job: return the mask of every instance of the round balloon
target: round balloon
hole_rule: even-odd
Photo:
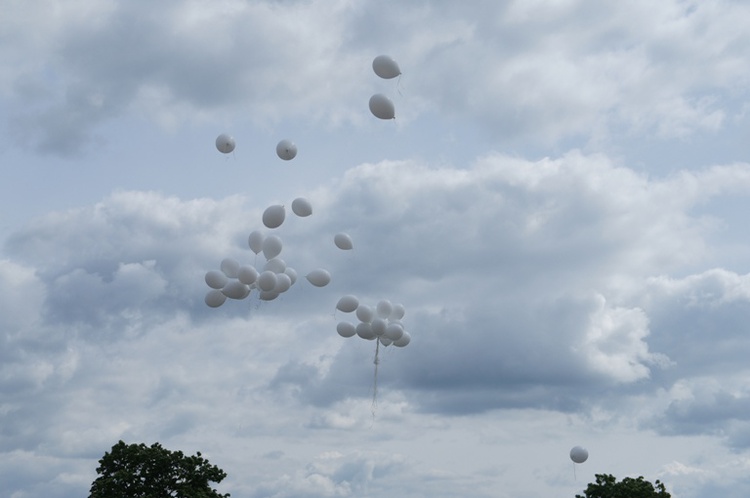
[[[278,257],[274,257],[267,260],[263,268],[264,270],[268,270],[272,271],[277,274],[283,273],[286,268],[286,264],[284,260]]]
[[[231,280],[223,287],[221,291],[226,297],[239,300],[243,299],[249,295],[250,291],[247,285],[244,284],[238,280]]]
[[[267,270],[260,273],[256,281],[257,286],[260,290],[268,292],[273,290],[277,283],[277,276],[273,271]]]
[[[262,251],[265,257],[269,260],[274,258],[280,254],[283,248],[283,243],[280,237],[273,235],[268,235],[264,240],[262,244]]]
[[[227,277],[232,278],[237,278],[240,267],[240,263],[236,260],[232,258],[226,258],[222,260],[220,266],[221,270]]]
[[[292,284],[291,279],[287,274],[283,273],[276,273],[277,281],[275,286],[272,291],[280,294],[286,292],[290,288]]]
[[[221,290],[213,289],[207,293],[205,297],[205,302],[209,307],[216,308],[222,305],[226,301],[226,297]]]
[[[292,285],[296,282],[297,278],[297,271],[290,267],[287,267],[284,271],[284,275],[285,273],[289,277],[291,281],[291,285]]]
[[[399,347],[403,347],[407,346],[410,342],[411,337],[409,333],[405,331],[404,331],[402,336],[398,339],[393,341],[393,345]]]
[[[354,336],[356,333],[356,329],[355,325],[349,322],[343,321],[337,324],[337,331],[340,336],[347,338]]]
[[[380,94],[374,94],[369,101],[369,108],[373,115],[381,119],[387,120],[395,118],[395,108],[393,103],[387,96]]]
[[[371,323],[371,328],[373,332],[377,336],[382,336],[386,333],[387,323],[384,319],[378,317],[374,317]]]
[[[293,213],[300,217],[306,217],[312,215],[312,207],[309,201],[305,198],[300,197],[293,200],[292,205],[291,205]]]
[[[271,229],[279,227],[284,221],[285,217],[285,209],[283,205],[272,205],[267,208],[262,215],[262,219],[263,223],[266,227]]]
[[[351,238],[348,234],[344,233],[339,233],[334,236],[334,242],[336,246],[340,249],[345,250],[351,250],[353,247],[353,243]]]
[[[386,337],[392,341],[395,341],[399,339],[403,336],[404,330],[402,324],[399,322],[390,322],[386,327],[384,335]]]
[[[394,304],[393,307],[392,311],[389,317],[389,319],[394,320],[400,320],[405,314],[405,308],[402,304],[398,303],[400,304]]]
[[[261,231],[256,230],[251,232],[248,238],[248,244],[251,249],[255,254],[259,254],[262,250],[263,245],[264,235]]]
[[[260,291],[259,294],[259,299],[265,301],[270,301],[276,299],[279,295],[279,294],[273,291]]]
[[[209,270],[205,275],[205,280],[208,286],[214,289],[220,289],[224,287],[228,281],[228,277],[224,272],[217,270]]]
[[[580,446],[574,446],[570,451],[570,457],[573,462],[579,464],[583,463],[587,460],[588,456],[588,451],[584,448]]]
[[[359,305],[359,301],[355,296],[351,295],[346,295],[341,297],[336,305],[336,309],[346,313],[355,311]]]
[[[383,299],[378,302],[376,306],[376,314],[380,317],[386,319],[392,314],[393,307],[390,301],[386,299]]]
[[[323,287],[327,285],[331,281],[331,277],[330,273],[326,270],[322,269],[317,269],[312,271],[306,275],[307,280],[313,285],[317,287]]]
[[[235,148],[235,141],[233,137],[225,133],[222,133],[217,137],[216,142],[216,148],[221,152],[227,154],[232,152]]]
[[[289,140],[284,139],[280,141],[277,145],[276,150],[278,156],[282,159],[287,161],[292,159],[296,156],[297,152],[297,147],[294,143]]]
[[[374,317],[374,313],[373,309],[369,306],[365,304],[360,304],[356,310],[356,315],[358,319],[362,322],[367,323],[371,322]]]
[[[373,70],[377,76],[386,79],[391,79],[400,75],[401,73],[399,66],[395,60],[389,56],[385,55],[380,55],[375,57],[372,63]]]
[[[238,274],[238,280],[244,284],[248,285],[252,285],[256,281],[259,274],[255,267],[249,265],[245,265],[240,268]]]
[[[370,323],[360,322],[355,329],[358,336],[364,339],[368,340],[372,340],[376,338],[375,334],[372,330]]]

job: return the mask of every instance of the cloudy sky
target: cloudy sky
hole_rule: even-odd
[[[601,1],[596,0],[432,1],[172,0],[2,0],[0,18],[0,482],[10,498],[73,498],[87,495],[99,458],[119,440],[202,454],[229,474],[217,489],[236,497],[572,497],[598,473],[663,480],[674,498],[750,496],[750,233],[745,216],[750,206],[750,5],[738,0]],[[282,258],[300,274],[292,289],[270,302],[251,296],[208,308],[204,276],[227,258],[261,267],[265,259],[247,246],[254,229],[283,238]],[[375,341],[337,335],[337,322],[354,318],[334,308],[347,293],[372,306],[384,299],[403,304],[410,345],[380,347],[375,375]],[[384,93],[395,103],[396,120],[379,120],[367,108],[373,93]],[[385,81],[374,74],[371,60],[384,53],[396,59],[402,77]],[[288,218],[273,231],[261,223],[265,208],[284,204]],[[294,141],[299,153],[292,161],[279,160],[274,149],[281,138]],[[330,271],[331,284],[315,288],[303,276],[317,267]],[[221,132],[235,136],[236,151],[221,155],[213,143]],[[288,209],[298,196],[310,200],[314,214],[298,218]],[[568,452],[577,444],[589,449],[589,461],[574,467]],[[332,241],[338,232],[350,234],[355,248],[341,251]]]

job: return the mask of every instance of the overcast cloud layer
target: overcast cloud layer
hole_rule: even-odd
[[[120,439],[202,454],[229,474],[217,488],[236,497],[574,497],[599,473],[663,480],[674,498],[750,496],[750,263],[748,142],[750,6],[736,0],[603,2],[567,0],[450,2],[302,1],[72,1],[10,1],[0,6],[0,151],[3,176],[0,191],[0,482],[10,498],[86,497],[100,457]],[[205,305],[205,274],[228,256],[249,264],[263,264],[248,246],[248,234],[257,229],[283,237],[282,256],[300,275],[289,292],[272,301],[230,300],[216,310]],[[345,293],[372,305],[385,298],[405,306],[409,346],[376,348],[374,341],[338,336],[336,323],[354,318],[334,308]],[[395,102],[396,120],[380,121],[367,111],[368,98],[379,91]],[[398,80],[379,79],[370,63],[379,54],[391,54],[404,72]],[[276,230],[262,227],[262,212],[275,202],[287,206],[287,220]],[[299,155],[288,163],[275,156],[275,145],[283,137],[298,143]],[[235,135],[237,150],[223,157],[213,141],[223,131]],[[574,471],[567,452],[575,445],[587,446],[591,457]],[[328,269],[333,281],[320,289],[303,277],[316,268]],[[293,198],[309,198],[314,214],[303,219],[290,213]],[[355,241],[352,251],[338,250],[332,238],[343,231]]]

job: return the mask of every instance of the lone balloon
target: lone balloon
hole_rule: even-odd
[[[235,148],[235,141],[233,137],[225,133],[222,133],[217,137],[216,142],[216,148],[221,152],[227,154],[232,152]]]
[[[584,448],[580,446],[574,446],[570,451],[570,457],[573,462],[579,464],[583,463],[587,460],[588,456],[588,451]]]
[[[337,247],[342,250],[351,250],[353,247],[353,242],[351,238],[348,234],[344,233],[339,233],[334,236],[334,242]]]
[[[297,147],[292,141],[285,139],[280,141],[277,145],[276,150],[278,156],[283,160],[290,160],[297,156]]]

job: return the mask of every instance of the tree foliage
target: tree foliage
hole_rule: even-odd
[[[121,440],[99,460],[98,477],[92,484],[89,498],[229,498],[229,494],[222,495],[210,487],[211,482],[220,483],[226,476],[225,472],[202,457],[200,452],[193,456],[186,456],[180,451],[173,452],[162,447],[158,442],[149,447],[142,443],[127,445]]]
[[[596,474],[596,483],[589,483],[587,487],[584,491],[584,495],[576,495],[576,498],[671,498],[671,494],[666,491],[664,484],[657,480],[655,482],[655,486],[640,476],[636,479],[628,477],[619,482],[614,476],[606,474]]]

